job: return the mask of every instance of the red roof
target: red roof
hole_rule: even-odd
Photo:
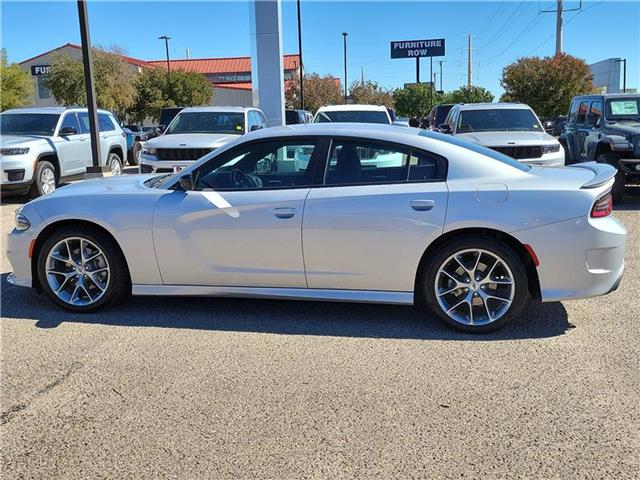
[[[19,63],[21,64],[26,63],[35,59],[68,47],[76,49],[81,50],[81,46],[76,44],[68,43],[66,44],[51,50],[45,52],[30,58]],[[138,66],[145,67],[151,67],[150,63],[142,60],[127,56],[123,55],[118,55],[124,60],[128,63]]]
[[[228,58],[214,58],[194,59],[172,60],[170,62],[171,68],[181,69],[204,74],[227,73],[242,73],[251,71],[251,57],[230,57]],[[284,70],[293,70],[298,68],[299,62],[299,54],[283,55]],[[166,66],[166,60],[153,60],[146,63],[156,66]]]

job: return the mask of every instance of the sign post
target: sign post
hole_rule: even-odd
[[[433,105],[433,92],[434,88],[433,81],[433,57],[440,57],[445,55],[445,39],[429,39],[425,40],[399,41],[392,41],[390,44],[390,54],[392,59],[403,58],[416,58],[416,83],[420,84],[420,66],[419,62],[421,57],[430,57],[430,110]]]

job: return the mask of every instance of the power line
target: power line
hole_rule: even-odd
[[[477,36],[480,37],[484,32],[488,26],[492,23],[495,18],[497,14],[501,9],[503,5],[505,0],[502,0],[498,7],[494,12],[494,14],[493,14]]]
[[[535,16],[512,41],[499,53],[484,65],[488,66],[492,64],[521,39],[525,35],[531,31],[538,24],[542,17],[539,12]]]
[[[496,32],[491,39],[481,46],[480,49],[484,49],[488,45],[492,43],[505,29],[511,20],[520,9],[526,2],[526,0],[522,0],[517,6],[513,12]]]

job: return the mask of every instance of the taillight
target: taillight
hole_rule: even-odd
[[[595,202],[592,208],[591,213],[591,218],[605,217],[611,214],[613,206],[613,202],[612,197],[610,192],[607,192],[606,194],[598,198]]]

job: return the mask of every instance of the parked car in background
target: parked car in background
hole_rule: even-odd
[[[247,107],[191,107],[182,109],[171,122],[162,135],[145,142],[139,156],[139,169],[140,173],[163,172],[175,172],[188,166],[201,157],[248,132],[268,127],[267,121],[263,112],[259,109]]]
[[[161,134],[161,132],[158,126],[149,126],[145,127],[142,127],[146,134],[147,132],[148,139],[154,138],[155,137]]]
[[[23,206],[16,214],[16,227],[8,238],[8,256],[14,271],[8,280],[16,285],[42,289],[56,305],[74,312],[94,311],[130,293],[141,295],[227,296],[409,304],[416,303],[456,329],[474,333],[493,331],[519,317],[530,296],[548,302],[607,294],[618,287],[623,274],[626,230],[611,214],[610,191],[616,169],[604,164],[583,164],[561,169],[530,167],[485,147],[429,131],[380,125],[347,125],[334,123],[280,127],[257,131],[206,156],[177,175],[126,176],[80,182]],[[305,148],[311,156],[306,168],[295,169],[287,153],[296,148]]]
[[[434,131],[439,131],[439,125],[443,123],[454,104],[440,104],[442,105],[437,105],[432,108],[429,114],[426,118],[422,128]]]
[[[563,115],[556,117],[553,130],[551,133],[554,137],[559,137],[562,133],[566,124],[567,118],[567,116]],[[566,157],[566,150],[565,152],[565,159]]]
[[[298,124],[304,124],[311,123],[313,116],[309,111],[305,110],[289,109],[285,109],[285,122],[287,125]]]
[[[179,112],[183,110],[186,107],[166,107],[161,109],[159,120],[158,129],[161,134],[167,127]]]
[[[394,125],[404,127],[409,127],[409,118],[407,117],[396,117],[394,121],[391,123]]]
[[[544,130],[548,133],[553,136],[558,137],[562,131],[566,122],[566,116],[558,116],[556,117],[550,117],[542,118],[541,120]]]
[[[60,183],[82,177],[86,172],[87,166],[93,166],[88,113],[86,108],[43,107],[8,110],[0,114],[1,150],[0,163],[2,170],[2,193],[29,194],[33,198],[53,192]],[[113,113],[103,110],[98,110],[101,165],[107,165],[113,175],[121,174],[127,149],[125,134]]]
[[[337,123],[368,123],[391,124],[392,120],[387,107],[378,105],[334,105],[321,107],[314,116],[313,123],[326,123],[330,122]]]
[[[612,193],[615,201],[619,201],[624,195],[626,183],[640,183],[640,97],[636,94],[609,94],[607,95],[589,95],[576,97],[572,100],[566,125],[560,139],[567,153],[567,163],[595,161],[599,163],[606,163],[615,167],[618,171]]]
[[[451,134],[455,136],[490,148],[529,165],[552,166],[561,166],[565,164],[564,150],[556,138],[544,132],[541,123],[533,111],[528,105],[516,103],[479,103],[475,104],[459,104],[452,107],[446,118],[439,128],[440,132]]]

